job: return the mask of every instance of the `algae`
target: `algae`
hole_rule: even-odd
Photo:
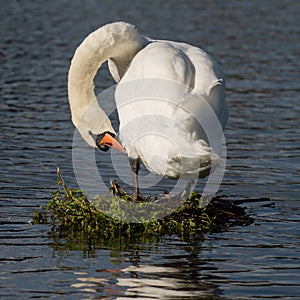
[[[253,219],[247,214],[245,208],[235,204],[233,201],[219,197],[213,198],[209,204],[203,208],[200,208],[201,196],[198,192],[191,193],[188,199],[184,201],[180,207],[174,210],[166,211],[164,217],[156,219],[157,208],[153,202],[154,209],[149,211],[149,202],[146,210],[144,202],[135,203],[134,199],[114,181],[111,183],[111,187],[109,193],[106,197],[99,196],[89,202],[83,190],[78,189],[68,188],[65,183],[58,168],[57,171],[58,178],[57,183],[59,186],[57,190],[53,192],[52,197],[46,205],[41,206],[33,212],[33,218],[34,224],[51,224],[54,230],[64,236],[69,238],[81,236],[85,238],[94,239],[99,239],[124,236],[146,235],[170,235],[175,234],[185,238],[197,235],[202,235],[208,233],[224,231],[233,226],[245,226],[253,223]],[[123,222],[124,218],[132,213],[128,202],[135,204],[135,216],[130,216],[130,218],[136,217],[136,222]],[[148,218],[144,222],[142,218],[147,213]],[[100,202],[102,210],[98,209]],[[136,213],[140,211],[140,216]],[[149,217],[152,212],[153,215]]]

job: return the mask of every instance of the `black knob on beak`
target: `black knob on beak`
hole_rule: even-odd
[[[96,144],[99,149],[104,152],[107,152],[112,145],[108,143],[107,142],[104,138],[106,135],[106,134],[110,134],[109,135],[114,137],[114,134],[109,132],[103,132],[105,133],[98,134],[96,137]]]
[[[110,147],[105,145],[97,144],[98,147],[101,151],[106,152],[108,151]]]

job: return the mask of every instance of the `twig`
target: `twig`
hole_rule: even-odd
[[[72,194],[71,196],[67,188],[60,172],[60,170],[58,166],[56,168],[57,175],[62,186],[66,195],[69,199],[72,198]]]

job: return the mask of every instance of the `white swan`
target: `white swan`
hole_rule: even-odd
[[[111,146],[125,152],[124,147],[129,157],[133,179],[133,197],[138,198],[142,197],[139,191],[137,176],[141,160],[148,170],[153,173],[170,178],[184,178],[191,179],[207,176],[212,166],[212,162],[217,155],[211,149],[211,141],[220,140],[218,132],[224,128],[227,121],[227,110],[225,100],[225,83],[221,69],[214,59],[201,49],[184,43],[160,40],[154,40],[139,34],[135,26],[120,21],[103,26],[89,35],[77,49],[72,60],[69,72],[68,83],[69,100],[73,122],[86,142],[93,147],[98,147],[103,151],[107,151]],[[118,140],[108,117],[95,100],[93,80],[98,70],[105,61],[108,61],[109,69],[114,80],[118,83],[115,94],[120,123]]]

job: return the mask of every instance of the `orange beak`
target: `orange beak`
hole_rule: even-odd
[[[104,145],[108,147],[112,147],[115,148],[121,152],[125,154],[126,154],[126,151],[120,143],[113,137],[110,134],[106,133],[105,133],[101,141],[100,140],[100,145]]]

